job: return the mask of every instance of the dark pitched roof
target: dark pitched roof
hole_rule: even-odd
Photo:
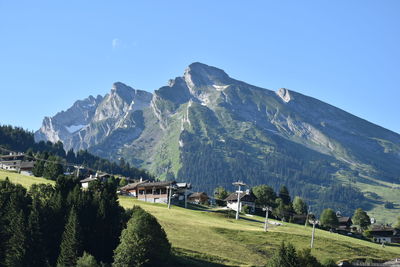
[[[148,182],[141,184],[140,183],[140,187],[146,187],[144,188],[151,187],[155,187],[159,186],[157,187],[169,186],[173,185],[177,182],[173,181],[161,181],[159,182]]]
[[[240,193],[240,200],[242,201],[253,202],[257,199],[256,198],[253,193],[247,194],[244,192],[242,193]],[[237,201],[238,197],[237,193],[235,192],[233,193],[227,197],[224,201]]]
[[[339,224],[340,223],[346,223],[351,222],[351,217],[347,217],[343,216],[342,217],[338,217]]]
[[[95,177],[88,177],[79,181],[81,182],[79,183],[84,183],[94,181],[98,179]]]
[[[36,162],[33,161],[22,161],[20,167],[22,169],[28,168],[32,168],[34,167],[34,163]]]
[[[128,184],[122,187],[121,186],[121,190],[128,190],[135,189],[138,185],[149,182],[146,180],[143,181],[140,181]]]

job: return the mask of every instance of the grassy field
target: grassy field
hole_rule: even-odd
[[[165,229],[175,250],[184,256],[190,257],[227,265],[252,265],[259,266],[265,264],[273,252],[282,241],[292,242],[297,248],[309,248],[311,232],[311,228],[293,224],[286,223],[282,226],[271,226],[268,232],[264,233],[262,223],[253,221],[248,217],[238,221],[223,214],[208,211],[184,209],[176,206],[168,210],[166,205],[145,203],[128,197],[121,197],[120,202],[123,207],[128,208],[134,205],[139,205],[154,215]],[[316,229],[315,247],[312,252],[320,261],[331,258],[335,260],[362,258],[391,259],[400,256],[400,246],[387,246],[383,248],[377,244]],[[262,222],[263,218],[255,216],[250,218]]]
[[[269,232],[264,232],[262,223],[257,221],[263,221],[262,217],[245,217],[238,221],[234,220],[233,216],[229,217],[224,213],[220,213],[213,210],[186,209],[174,206],[169,210],[166,205],[145,203],[129,197],[120,197],[120,204],[125,208],[130,208],[134,205],[139,205],[156,217],[167,233],[175,254],[184,264],[189,262],[193,265],[204,266],[232,265],[249,266],[247,265],[257,266],[264,265],[273,252],[282,241],[291,242],[298,248],[309,248],[311,232],[311,228],[293,224],[286,223],[282,226],[270,226]],[[383,248],[377,244],[316,229],[315,247],[312,252],[320,261],[331,258],[335,260],[362,258],[389,259],[400,257],[400,246],[387,246]],[[30,177],[4,171],[0,171],[0,180],[4,180],[6,176],[13,182],[21,184],[27,188],[34,183],[55,183],[42,178]]]
[[[11,182],[20,184],[25,187],[28,188],[33,184],[38,183],[47,183],[54,184],[54,181],[42,178],[30,176],[27,176],[19,174],[19,173],[2,170],[0,170],[0,180],[4,180],[7,176]]]
[[[383,181],[378,180],[364,175],[360,175],[360,179],[355,183],[351,184],[361,190],[371,201],[372,207],[370,210],[367,210],[369,216],[375,218],[379,224],[395,224],[397,221],[397,217],[400,216],[400,184],[390,183]],[[394,203],[394,209],[388,209],[384,207],[384,201],[389,201]],[[348,183],[347,178],[337,174],[336,178],[342,181],[344,185]],[[372,197],[370,193],[376,194],[376,197]]]

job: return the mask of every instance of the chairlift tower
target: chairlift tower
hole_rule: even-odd
[[[237,199],[237,203],[236,220],[240,219],[239,218],[240,202],[240,194],[244,192],[242,190],[241,192],[241,187],[244,186],[246,186],[246,184],[241,181],[236,181],[238,182],[231,183],[235,186],[238,186],[238,190],[236,192],[238,197]]]

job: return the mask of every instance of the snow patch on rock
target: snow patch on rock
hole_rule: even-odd
[[[214,84],[213,86],[216,90],[221,91],[225,90],[229,85],[216,85]]]
[[[80,130],[85,127],[87,126],[85,125],[79,124],[81,125],[75,125],[65,126],[66,130],[70,133],[74,133]]]

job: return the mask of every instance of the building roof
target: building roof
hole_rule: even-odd
[[[146,180],[142,181],[140,181],[128,184],[122,187],[121,186],[121,190],[127,191],[125,190],[131,190],[137,188],[137,186],[141,184],[149,182]]]
[[[340,223],[346,223],[351,222],[351,217],[350,217],[340,216],[342,217],[338,217],[339,224]]]
[[[174,181],[162,181],[158,182],[148,182],[140,184],[140,187],[146,187],[144,188],[151,187],[149,188],[154,187],[163,187],[170,186],[176,184],[176,182]]]
[[[26,155],[23,153],[19,153],[21,154],[13,154],[9,155],[11,154],[5,155],[0,155],[0,159],[7,158],[18,158],[23,157]]]
[[[95,177],[89,176],[91,177],[88,177],[84,179],[80,180],[80,183],[84,183],[94,181],[98,179]]]
[[[239,196],[241,201],[253,202],[257,199],[256,198],[253,193],[246,194],[245,192],[241,192]],[[237,201],[238,197],[237,193],[235,192],[234,192],[225,199],[225,201],[233,201],[233,202]]]
[[[199,198],[203,196],[203,197],[207,197],[208,199],[208,195],[204,192],[195,192],[191,194],[187,197],[190,198]]]
[[[20,168],[23,169],[27,169],[32,168],[34,167],[34,163],[36,162],[32,161],[22,161],[20,165]]]

